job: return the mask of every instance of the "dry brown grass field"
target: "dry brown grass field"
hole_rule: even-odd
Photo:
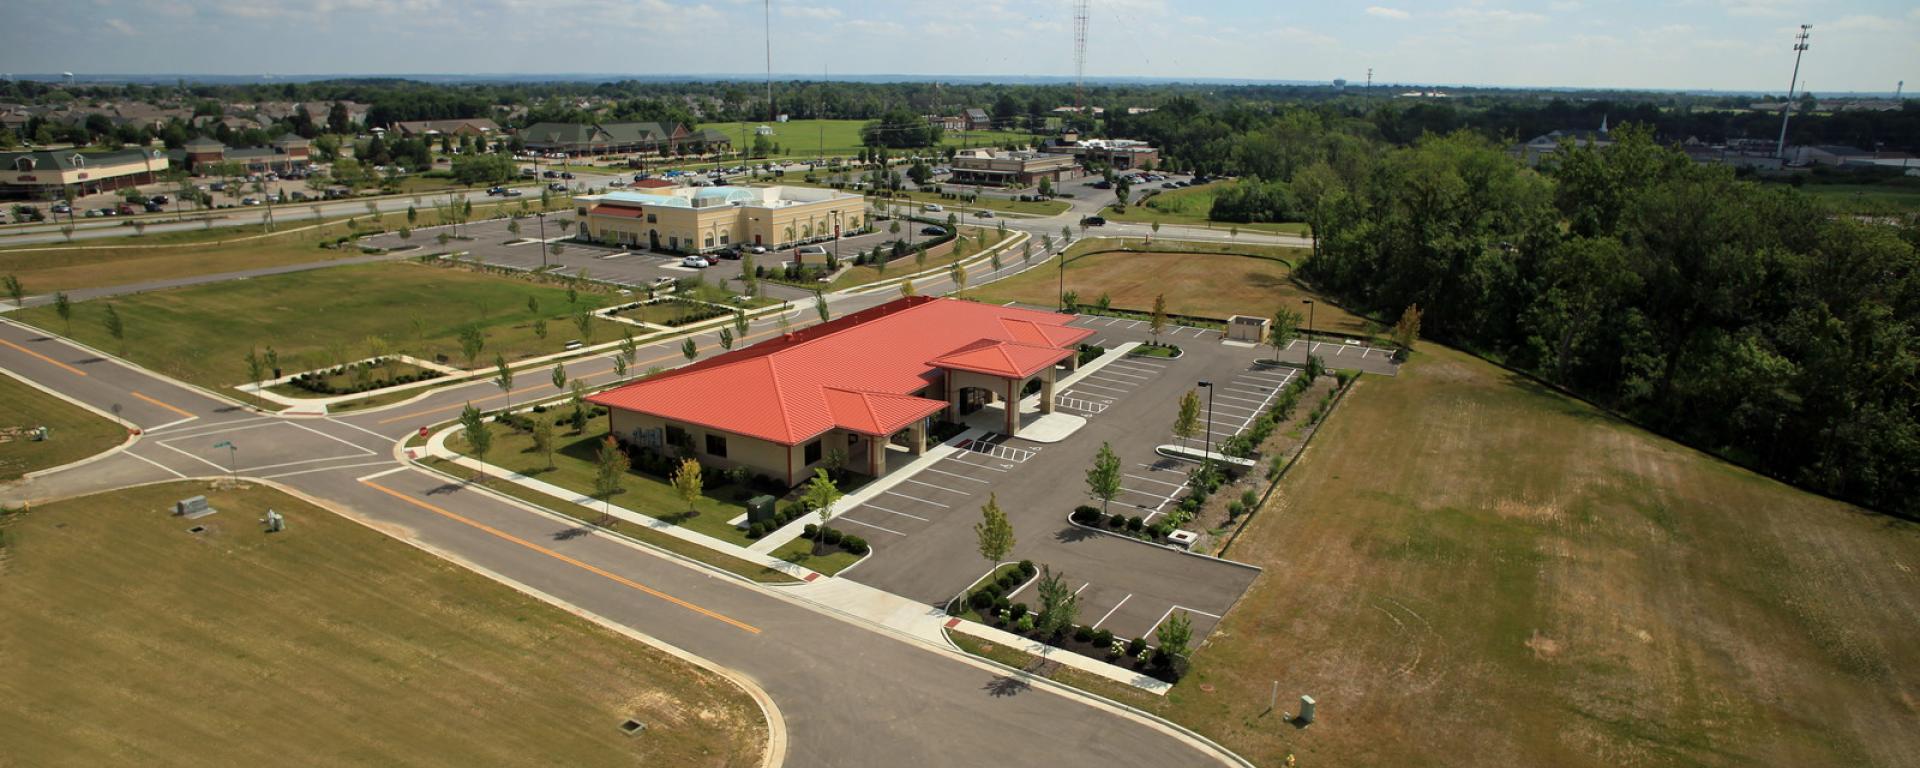
[[[119,491],[35,507],[0,519],[0,745],[0,765],[274,765],[279,764],[756,766],[767,735],[761,712],[737,685],[353,522],[264,487],[210,491],[205,482],[182,482]],[[172,500],[204,492],[221,512],[191,523],[164,512]],[[288,516],[288,531],[265,535],[256,521],[269,506]],[[629,716],[649,723],[645,734],[629,738],[617,726]]]

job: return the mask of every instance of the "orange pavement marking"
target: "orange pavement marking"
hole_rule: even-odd
[[[89,376],[86,372],[35,351],[6,340],[0,339],[1,344],[45,361],[80,376]]]
[[[136,391],[131,391],[128,393],[137,398],[157,406],[173,411],[184,417],[192,418],[197,415]]]
[[[365,485],[405,502],[440,515],[590,572],[631,588],[756,635],[763,631],[759,628],[661,592],[629,579],[507,533],[370,481],[362,481]]]

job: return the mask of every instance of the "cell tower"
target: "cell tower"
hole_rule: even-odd
[[[1784,159],[1784,143],[1787,133],[1788,124],[1792,110],[1793,104],[1794,85],[1799,81],[1798,73],[1802,56],[1809,47],[1808,40],[1810,36],[1811,24],[1801,24],[1794,48],[1796,52],[1796,59],[1787,97],[1782,110],[1782,125],[1776,149],[1776,157]]]
[[[770,123],[777,120],[777,112],[774,106],[771,87],[771,35],[770,12],[770,0],[763,0],[763,20],[765,36],[766,76],[766,99],[768,103],[769,114],[768,119]]]
[[[1074,25],[1076,106],[1081,113],[1085,114],[1084,93],[1084,75],[1090,0],[1074,0]]]

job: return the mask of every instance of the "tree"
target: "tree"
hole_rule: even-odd
[[[696,341],[692,338],[687,338],[684,342],[681,349],[684,357],[690,362],[697,358],[699,351]]]
[[[0,281],[4,283],[5,290],[16,308],[22,308],[24,299],[25,291],[23,284],[16,276],[9,274]]]
[[[491,446],[491,434],[489,425],[485,422],[484,414],[469,402],[465,404],[461,413],[460,420],[471,453],[476,460],[483,462]]]
[[[481,328],[476,324],[471,323],[461,327],[458,333],[458,341],[463,355],[467,361],[469,369],[473,367],[479,354],[483,351],[485,343],[485,337]]]
[[[732,329],[728,328],[721,328],[718,332],[718,341],[723,350],[731,350],[734,343],[734,337]]]
[[[529,295],[527,299],[527,306],[529,314],[535,315],[539,315],[539,303],[536,295]]]
[[[120,352],[124,354],[124,337],[125,327],[122,319],[113,304],[109,303],[106,307],[103,322],[106,330],[115,341]]]
[[[494,381],[496,385],[501,389],[506,400],[506,411],[512,411],[511,398],[514,376],[511,369],[503,355],[497,354],[495,362],[496,375]]]
[[[811,508],[818,512],[822,530],[826,527],[832,516],[831,507],[842,495],[826,470],[816,467],[814,476],[803,493],[802,500]],[[816,555],[824,538],[816,535],[814,548]]]
[[[637,357],[637,345],[630,329],[622,328],[623,335],[618,347],[618,356],[631,365]]]
[[[989,562],[990,568],[996,566],[1009,555],[1016,543],[1014,531],[1006,515],[997,505],[997,494],[990,493],[989,501],[981,508],[982,520],[973,527],[976,533],[979,553]]]
[[[957,260],[950,265],[950,276],[956,287],[956,293],[963,293],[965,289],[967,280],[967,271]]]
[[[1410,353],[1420,333],[1420,329],[1423,313],[1418,304],[1413,304],[1406,308],[1395,325],[1392,332],[1395,343],[1405,351]]]
[[[571,419],[575,435],[584,431],[586,420],[586,404],[585,400],[587,387],[584,381],[576,379],[569,382],[570,395],[569,399],[574,408]]]
[[[621,355],[615,355],[612,360],[616,379],[624,379],[629,369],[629,365],[625,356]]]
[[[1120,177],[1114,187],[1116,202],[1115,209],[1123,211],[1128,205],[1131,194],[1131,184],[1130,177]]]
[[[1057,637],[1076,622],[1078,609],[1077,594],[1069,586],[1063,574],[1054,574],[1050,568],[1043,567],[1042,575],[1037,585],[1037,591],[1040,601],[1035,627],[1048,636]]]
[[[1046,177],[1042,177],[1038,182],[1037,191],[1040,196],[1045,197],[1051,197],[1053,194],[1053,184],[1050,178]]]
[[[573,318],[574,322],[583,342],[591,344],[594,328],[591,313],[584,309],[576,312]]]
[[[54,299],[54,306],[57,316],[62,320],[66,335],[71,337],[71,328],[72,306],[70,299],[67,294],[62,291],[56,293]]]
[[[1157,343],[1160,333],[1164,330],[1167,320],[1166,304],[1164,294],[1157,294],[1154,299],[1150,321],[1150,331]]]
[[[749,333],[749,319],[744,311],[736,311],[733,320],[733,324],[734,336],[740,340],[744,341],[747,337]]]
[[[830,310],[822,293],[815,292],[815,310],[822,324],[830,320]]]
[[[537,339],[544,341],[548,335],[547,319],[543,317],[539,317],[534,319],[531,324],[531,328]]]
[[[554,387],[558,390],[565,390],[569,378],[563,364],[556,364],[552,370],[551,375],[551,381]]]
[[[621,481],[630,466],[630,461],[625,453],[618,446],[613,436],[609,434],[601,441],[596,455],[594,485],[594,494],[603,500],[603,515],[600,522],[604,524],[611,522],[611,497],[621,491]]]
[[[1299,312],[1285,307],[1276,310],[1267,333],[1266,342],[1274,349],[1274,360],[1278,361],[1280,354],[1298,336],[1298,330],[1302,317]]]
[[[1201,404],[1196,390],[1189,389],[1182,397],[1179,403],[1179,410],[1173,426],[1173,433],[1184,441],[1190,440],[1199,430],[1199,417]]]
[[[1185,657],[1188,653],[1192,635],[1190,616],[1184,611],[1178,611],[1169,614],[1166,620],[1156,630],[1160,653],[1169,657]]]
[[[698,513],[694,506],[701,497],[703,485],[702,467],[696,459],[688,458],[683,460],[671,480],[672,485],[678,495],[688,503],[687,513],[690,518]]]
[[[533,423],[532,436],[533,448],[545,458],[547,470],[553,470],[555,466],[552,458],[554,445],[554,422],[549,416],[542,414],[536,414]]]
[[[1121,489],[1121,467],[1119,459],[1112,450],[1110,444],[1103,442],[1092,467],[1086,474],[1086,481],[1091,495],[1103,502],[1102,511],[1104,515],[1112,499],[1117,496]]]
[[[911,278],[906,278],[901,281],[900,286],[900,292],[903,297],[910,297],[915,295],[915,287]]]
[[[257,387],[264,377],[264,362],[257,353],[256,349],[250,346],[249,350],[245,358],[245,362],[249,375],[249,382]]]

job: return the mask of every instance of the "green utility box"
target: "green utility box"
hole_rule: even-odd
[[[746,504],[748,515],[747,521],[749,525],[756,522],[769,521],[774,520],[776,509],[776,498],[768,495],[762,495],[751,498]]]

